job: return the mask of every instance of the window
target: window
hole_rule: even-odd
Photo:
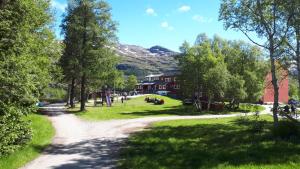
[[[163,84],[162,89],[166,89],[166,85],[164,85]]]
[[[176,77],[174,77],[174,82],[176,82]]]
[[[180,85],[178,84],[176,85],[174,85],[174,89],[180,89]]]
[[[165,78],[165,82],[171,82],[171,78]]]

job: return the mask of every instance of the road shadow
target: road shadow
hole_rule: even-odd
[[[52,167],[54,169],[78,169],[111,168],[115,168],[119,155],[118,150],[122,147],[124,143],[124,139],[94,139],[82,141],[67,145],[56,144],[52,145],[44,151],[45,154],[56,155],[80,155],[81,159],[73,159],[72,161],[65,164],[59,165]]]
[[[65,107],[65,103],[55,103],[53,104],[46,105],[44,106],[39,108],[38,111],[39,114],[50,116],[59,116],[65,114],[66,111],[64,107]]]

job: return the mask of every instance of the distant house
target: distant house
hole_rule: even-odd
[[[280,78],[278,79],[279,91],[279,103],[288,103],[289,98],[288,89],[289,84],[288,77],[288,72],[287,70],[283,70],[278,74],[280,74],[279,76]],[[265,85],[264,94],[262,98],[263,103],[267,104],[270,103],[274,103],[274,89],[272,83],[272,76],[271,72],[267,74],[265,81]]]
[[[158,91],[167,91],[171,94],[177,94],[180,88],[180,86],[178,83],[177,79],[177,75],[158,74],[156,75],[151,74],[151,75],[146,76],[144,81],[143,81],[136,86],[136,90],[142,93],[155,93]]]

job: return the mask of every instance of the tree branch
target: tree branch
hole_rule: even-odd
[[[249,35],[244,31],[240,28],[238,28],[251,42],[263,48],[267,49],[269,48],[265,46],[258,43],[251,39]]]

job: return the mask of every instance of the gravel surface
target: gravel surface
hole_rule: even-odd
[[[153,122],[169,120],[186,119],[197,119],[220,118],[240,116],[245,114],[215,115],[187,116],[150,117],[134,119],[115,120],[92,122],[82,120],[72,114],[65,114],[63,104],[52,104],[45,108],[49,117],[53,124],[56,130],[56,135],[51,146],[44,151],[42,155],[25,166],[20,169],[98,169],[115,168],[118,157],[118,151],[122,146],[129,134],[143,129]],[[266,106],[267,109],[260,114],[270,114],[270,106]]]

